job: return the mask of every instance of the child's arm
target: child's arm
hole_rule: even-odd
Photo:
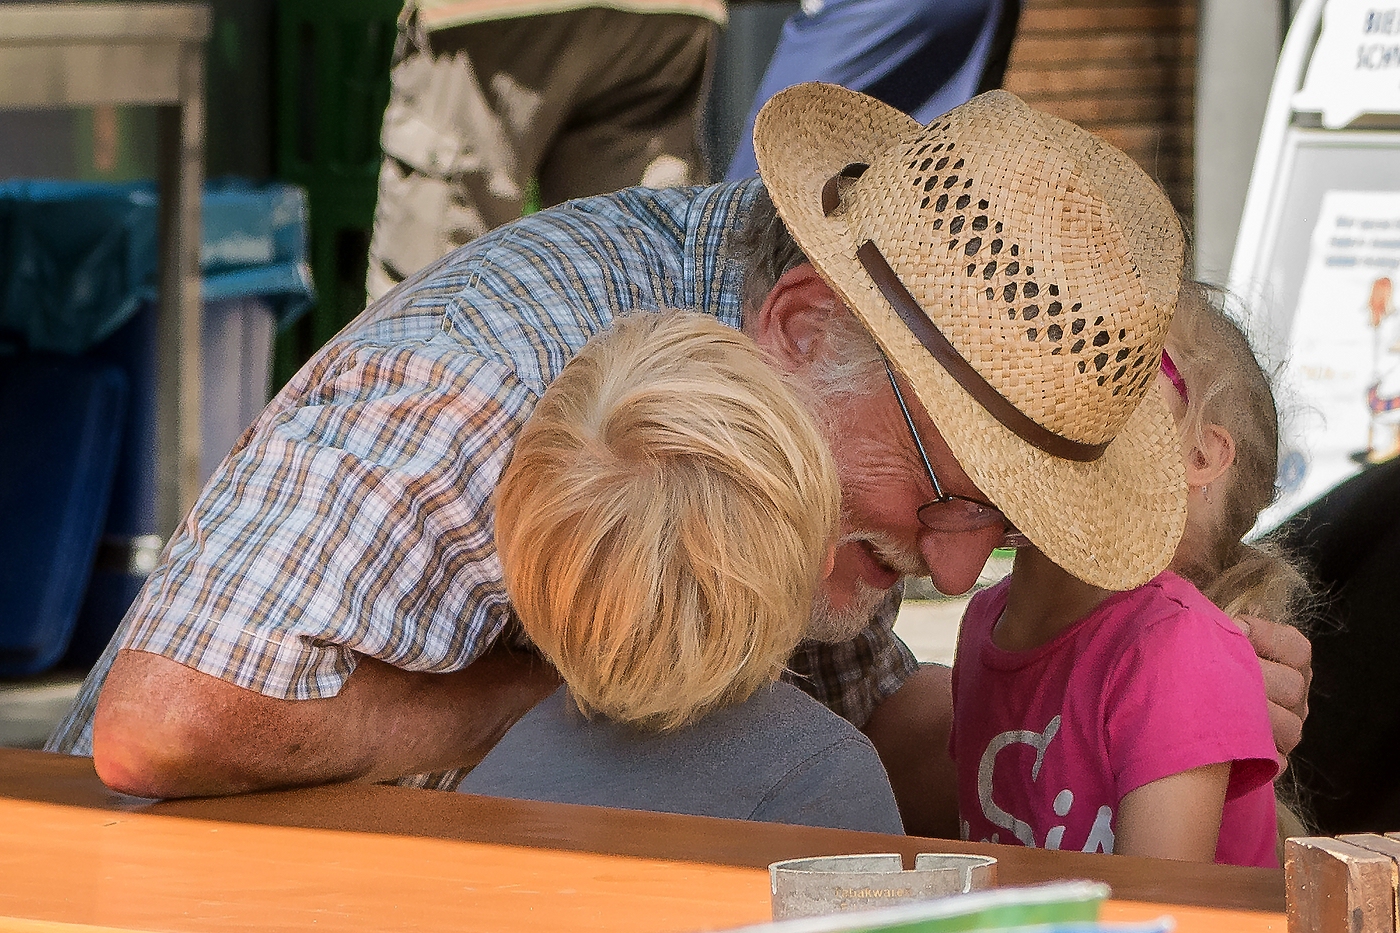
[[[1116,854],[1208,862],[1214,861],[1232,762],[1222,762],[1175,774],[1146,784],[1125,795],[1119,803],[1114,848]]]

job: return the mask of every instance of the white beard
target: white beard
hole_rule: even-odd
[[[824,589],[819,589],[813,603],[812,617],[806,636],[810,640],[834,645],[849,640],[869,626],[876,611],[888,597],[890,591],[873,587],[861,580],[857,580],[855,590],[847,606],[837,611],[831,604]],[[873,547],[878,559],[905,577],[922,575],[928,573],[920,559],[902,552],[895,543],[886,536],[876,533],[855,533],[844,536],[838,541],[837,546],[855,542],[867,542]]]
[[[824,590],[819,590],[813,604],[812,617],[806,635],[810,640],[828,644],[836,644],[850,640],[870,625],[874,613],[884,603],[889,591],[875,588],[860,580],[848,605],[839,611],[832,606]]]

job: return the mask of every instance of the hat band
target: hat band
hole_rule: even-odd
[[[884,297],[919,342],[964,390],[1001,424],[1017,436],[1034,447],[1059,458],[1079,462],[1093,462],[1101,457],[1110,442],[1088,444],[1072,440],[1049,430],[1026,415],[988,383],[945,337],[907,289],[873,241],[867,239],[856,252],[857,257]]]

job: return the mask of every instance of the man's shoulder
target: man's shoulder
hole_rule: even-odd
[[[658,249],[703,251],[721,248],[743,222],[756,189],[753,181],[705,186],[656,189],[637,187],[568,201],[497,228],[459,249],[425,285],[439,278],[488,269],[498,264],[515,265],[536,249],[548,247],[556,261],[581,264],[627,262]]]
[[[453,252],[374,304],[339,339],[345,342],[362,341],[395,345],[445,334],[465,352],[505,363],[538,391],[586,340],[620,314],[674,307],[708,313],[735,327],[740,323],[741,274],[728,259],[730,239],[741,226],[753,193],[751,182],[695,188],[661,189],[635,188],[565,203],[500,227]]]

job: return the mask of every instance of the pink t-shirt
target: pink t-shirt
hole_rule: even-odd
[[[1090,852],[1113,852],[1118,802],[1128,793],[1155,780],[1209,764],[1233,761],[1216,858],[1219,863],[1276,867],[1273,780],[1277,767],[1260,666],[1248,640],[1230,620],[1184,579],[1166,571],[1141,588],[1111,595],[1092,613],[1040,648],[1015,653],[995,647],[990,633],[1006,604],[1008,580],[973,597],[963,619],[954,668],[954,726],[950,744],[957,768],[963,839]]]

